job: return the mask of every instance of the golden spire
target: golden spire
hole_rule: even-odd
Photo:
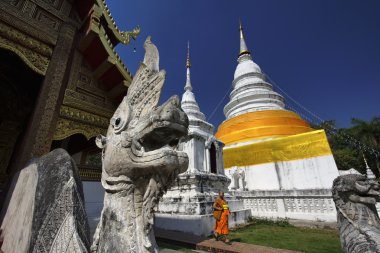
[[[191,67],[190,59],[189,46],[189,40],[188,43],[188,49],[187,54],[186,67],[189,68]]]
[[[239,21],[239,27],[240,35],[240,39],[244,39],[243,33],[243,29],[242,24],[240,18]]]
[[[190,68],[191,66],[190,59],[189,44],[189,40],[188,42],[188,47],[186,63],[186,82],[185,89],[186,91],[190,91],[191,93],[192,89],[190,78]]]
[[[241,22],[239,19],[239,23],[240,39],[240,51],[239,56],[243,55],[244,54],[250,54],[250,53],[246,45],[243,34],[243,27]]]

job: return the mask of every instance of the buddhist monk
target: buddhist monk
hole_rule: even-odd
[[[220,190],[218,198],[215,201],[213,205],[214,211],[213,215],[216,220],[216,226],[215,224],[214,235],[216,240],[218,240],[220,235],[224,237],[224,242],[229,244],[231,242],[228,238],[228,232],[229,234],[228,225],[228,217],[230,213],[228,205],[224,198],[224,192]]]

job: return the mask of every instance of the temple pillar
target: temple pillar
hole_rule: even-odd
[[[72,54],[75,34],[75,28],[70,24],[65,23],[61,26],[59,35],[44,79],[36,103],[33,114],[29,122],[27,131],[22,141],[21,150],[20,148],[18,158],[13,167],[16,171],[24,167],[27,161],[34,157],[38,157],[50,151],[52,141],[59,113],[59,110],[63,100],[64,94],[67,84],[68,74],[71,66],[70,63],[70,59]]]
[[[205,148],[206,160],[206,164],[205,171],[209,173],[211,173],[210,158],[210,150],[208,147],[206,150]]]

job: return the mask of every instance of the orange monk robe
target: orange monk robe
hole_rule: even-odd
[[[216,219],[215,230],[215,232],[219,235],[228,235],[229,232],[228,227],[228,217],[230,213],[228,206],[226,201],[221,199],[218,197],[214,203],[214,205],[218,207],[223,208],[222,212],[217,210],[213,212],[221,212],[220,219]]]

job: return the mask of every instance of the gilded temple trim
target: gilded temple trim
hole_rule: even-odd
[[[48,59],[46,63],[44,63],[42,59],[38,60],[37,58],[40,58],[33,52],[31,50],[28,58],[24,53],[26,52],[23,52],[16,47],[9,46],[8,44],[4,43],[3,42],[3,38],[0,37],[0,48],[2,48],[10,51],[14,53],[18,56],[19,56],[22,61],[29,67],[34,71],[39,74],[44,75],[46,74],[48,63]],[[34,62],[35,64],[31,63]]]
[[[49,64],[52,53],[52,48],[45,44],[21,32],[2,22],[0,22],[0,47],[4,49],[9,50],[18,55],[23,62],[34,71],[41,75],[45,75]]]
[[[75,134],[81,134],[85,136],[87,140],[88,140],[100,134],[105,134],[107,130],[104,128],[88,124],[82,122],[74,121],[69,119],[61,118],[61,116],[58,120],[56,129],[53,138],[53,140],[62,140],[66,138]]]
[[[139,26],[137,26],[131,31],[121,31],[116,24],[106,3],[105,0],[97,0],[97,2],[101,9],[104,17],[108,24],[108,28],[112,31],[114,35],[120,43],[127,45],[129,44],[131,39],[136,40],[137,36],[139,35],[141,30]]]
[[[79,171],[80,177],[82,181],[100,181],[102,172],[101,168],[97,169],[91,168],[89,168],[85,166],[78,165],[79,169]]]

